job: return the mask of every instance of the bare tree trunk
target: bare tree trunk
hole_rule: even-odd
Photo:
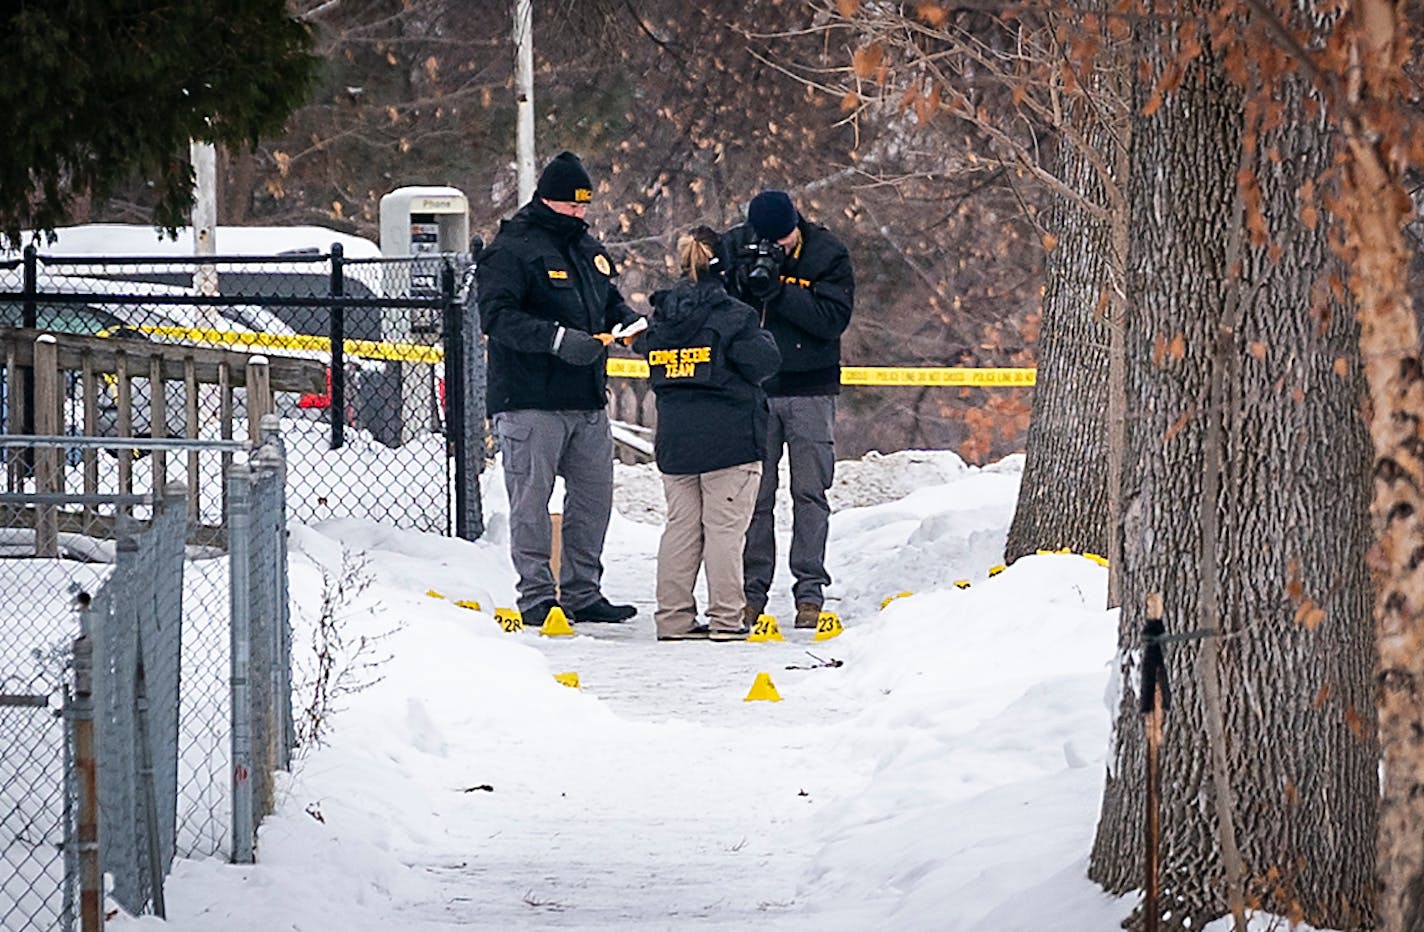
[[[1320,926],[1354,929],[1369,923],[1373,910],[1371,858],[1376,814],[1376,748],[1369,690],[1373,655],[1368,608],[1366,448],[1353,318],[1315,287],[1337,270],[1324,223],[1309,227],[1298,219],[1298,190],[1328,167],[1332,155],[1322,125],[1304,116],[1301,85],[1286,81],[1275,97],[1285,105],[1283,126],[1259,137],[1249,156],[1267,226],[1265,241],[1247,244],[1237,266],[1227,247],[1241,227],[1235,211],[1244,140],[1244,96],[1207,53],[1189,66],[1180,88],[1156,112],[1135,120],[1129,189],[1131,214],[1126,341],[1128,421],[1120,665],[1127,686],[1140,652],[1140,607],[1148,592],[1164,593],[1169,634],[1193,629],[1203,610],[1202,508],[1211,509],[1219,525],[1219,635],[1216,658],[1203,657],[1200,639],[1173,643],[1167,658],[1175,699],[1164,726],[1162,891],[1171,912],[1163,928],[1197,928],[1227,911],[1208,730],[1209,717],[1198,665],[1211,662],[1219,674],[1232,823],[1239,835],[1249,903]],[[1117,892],[1138,888],[1143,736],[1135,698],[1124,688],[1089,876]],[[1241,325],[1228,337],[1235,373],[1213,413],[1208,382],[1213,338],[1238,293]],[[1205,502],[1203,450],[1208,416],[1220,415],[1224,455],[1220,494]],[[1168,41],[1165,29],[1146,43],[1161,68]]]
[[[1058,153],[1057,176],[1087,203],[1100,206],[1110,219],[1095,217],[1079,203],[1060,197],[1045,224],[1056,241],[1046,256],[1046,287],[1032,418],[1027,436],[1025,467],[1004,556],[1010,561],[1042,549],[1108,554],[1113,548],[1122,446],[1113,447],[1114,425],[1121,423],[1121,326],[1123,310],[1126,214],[1125,175],[1105,179],[1098,164],[1125,165],[1128,121],[1120,118],[1125,81],[1119,70],[1107,65],[1100,72],[1101,93],[1093,100],[1075,102],[1081,133],[1102,157],[1097,163],[1064,139]]]

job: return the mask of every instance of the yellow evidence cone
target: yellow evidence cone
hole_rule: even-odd
[[[439,599],[446,599],[445,595],[433,589],[429,589],[425,594],[429,597]]]
[[[564,673],[554,674],[554,679],[561,684],[576,689],[581,689],[578,672],[566,672]]]
[[[496,621],[504,632],[511,633],[522,631],[524,627],[521,614],[518,610],[510,608],[496,608],[494,615]]]
[[[474,600],[456,600],[455,605],[459,607],[474,611],[481,611],[481,606],[479,602]]]
[[[1005,571],[1007,567],[1001,564],[990,567],[988,571],[988,576],[991,577],[995,576]]]
[[[760,671],[744,701],[770,701],[777,702],[783,701],[773,684],[768,673]]]
[[[906,591],[901,591],[883,599],[881,603],[881,608],[882,610],[888,606],[892,601],[913,595],[913,593]]]
[[[539,634],[550,637],[563,636],[573,636],[575,633],[561,607],[553,607],[549,612],[539,630]]]
[[[781,641],[785,640],[779,629],[779,626],[775,617],[768,614],[760,614],[747,639],[750,642],[759,642]]]
[[[840,635],[843,631],[843,627],[837,615],[831,612],[822,612],[819,616],[812,641],[824,641]]]

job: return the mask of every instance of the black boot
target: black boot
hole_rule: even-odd
[[[626,621],[634,617],[637,613],[637,608],[632,605],[619,605],[610,603],[605,597],[599,597],[596,601],[578,609],[571,610],[570,614],[571,620],[577,623],[617,623]]]

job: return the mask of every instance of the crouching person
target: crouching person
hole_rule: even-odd
[[[718,235],[704,226],[679,238],[678,257],[684,276],[670,289],[654,293],[652,323],[636,345],[646,356],[657,404],[656,463],[663,476],[667,517],[658,553],[656,626],[658,640],[745,640],[742,554],[766,452],[767,400],[759,385],[780,366],[780,354],[772,335],[761,328],[752,308],[728,295],[715,266]],[[705,564],[708,586],[707,625],[699,625],[693,584]]]

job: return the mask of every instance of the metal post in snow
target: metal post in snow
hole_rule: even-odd
[[[283,729],[279,736],[279,766],[285,770],[290,768],[291,754],[296,745],[295,728],[291,700],[291,633],[289,599],[286,521],[286,481],[287,471],[285,446],[280,429],[280,421],[274,414],[262,420],[262,434],[265,456],[276,472],[273,495],[274,499],[275,568],[273,579],[275,602],[274,622],[277,634],[276,665],[281,680],[277,699]]]
[[[1162,646],[1164,606],[1160,593],[1153,592],[1147,595],[1141,687],[1139,694],[1140,710],[1144,717],[1146,737],[1145,772],[1146,816],[1144,822],[1144,932],[1158,932],[1160,917],[1159,897],[1160,839],[1160,752],[1163,733],[1163,718],[1169,699],[1167,673]]]
[[[447,454],[454,461],[454,535],[462,539],[471,539],[468,525],[469,489],[468,453],[464,411],[464,305],[456,299],[453,267],[448,259],[441,266],[441,296],[443,309],[445,409],[444,414],[447,442]]]
[[[103,874],[100,862],[97,769],[95,737],[95,710],[93,694],[93,628],[95,613],[87,595],[81,595],[80,636],[74,640],[74,688],[72,708],[75,750],[74,761],[78,775],[78,815],[77,834],[80,881],[80,932],[102,932],[104,927]]]
[[[63,751],[62,755],[63,793],[63,835],[64,875],[62,889],[61,928],[67,932],[76,928],[75,908],[79,868],[77,847],[76,812],[78,789],[78,776],[74,761],[74,700],[72,684],[66,683],[62,690]]]
[[[272,760],[264,753],[263,766],[285,767],[285,755],[282,750],[288,729],[285,719],[287,706],[282,697],[287,685],[283,667],[282,596],[279,581],[283,568],[279,564],[282,554],[279,542],[284,532],[281,523],[279,490],[283,481],[281,457],[274,445],[265,442],[252,456],[256,489],[260,490],[260,507],[253,507],[254,530],[260,562],[258,582],[264,604],[255,617],[265,620],[266,629],[258,635],[266,639],[267,674],[270,702],[267,711],[269,719],[262,724],[267,746],[271,751]]]
[[[346,388],[344,351],[345,305],[337,304],[331,308],[330,325],[330,353],[328,410],[330,427],[330,449],[340,449],[344,444],[345,406]],[[333,243],[331,248],[330,297],[337,298],[344,296],[344,249],[340,243]]]
[[[150,899],[154,914],[160,918],[167,918],[163,884],[165,872],[162,856],[151,732],[149,726],[149,705],[143,655],[142,625],[137,634],[134,701],[135,705],[136,737],[138,741],[140,796],[144,810],[144,828],[149,874]]]
[[[254,836],[251,739],[251,707],[249,678],[250,644],[250,569],[249,512],[251,473],[246,465],[235,465],[229,469],[226,479],[228,498],[228,534],[230,570],[230,689],[232,828],[232,862],[243,864],[253,863]]]

